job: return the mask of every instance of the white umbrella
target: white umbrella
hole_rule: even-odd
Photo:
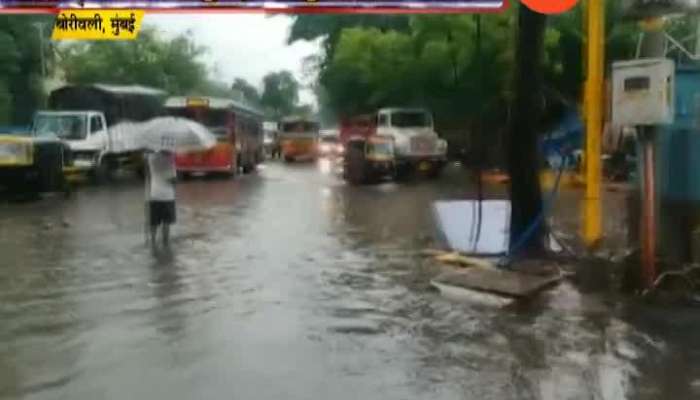
[[[161,151],[163,150],[181,153],[206,150],[214,147],[217,141],[216,136],[206,127],[194,121],[185,118],[173,117],[158,117],[144,123],[138,134],[135,138],[138,147],[155,151]]]

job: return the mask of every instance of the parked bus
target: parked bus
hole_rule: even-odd
[[[308,160],[312,160],[316,159],[318,151],[319,125],[317,122],[301,117],[289,117],[282,120],[280,127],[280,138],[282,157],[288,162],[304,159]]]
[[[211,130],[218,137],[218,144],[213,148],[206,151],[176,155],[176,167],[179,173],[185,176],[195,173],[223,173],[233,177],[239,169],[244,173],[248,173],[254,170],[257,164],[261,162],[263,156],[262,123],[263,117],[261,113],[253,108],[226,98],[202,97],[171,97],[165,102],[165,107],[169,115],[188,118],[200,122]]]

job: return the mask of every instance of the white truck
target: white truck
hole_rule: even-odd
[[[396,173],[398,177],[417,171],[436,178],[440,174],[447,161],[447,142],[439,137],[435,130],[431,113],[425,109],[415,108],[384,108],[377,111],[376,130],[376,136],[393,138],[394,153]]]
[[[122,167],[130,167],[142,174],[143,166],[142,154],[134,139],[138,124],[162,114],[162,106],[165,93],[159,90],[138,86],[95,85],[85,86],[67,86],[52,92],[48,102],[52,111],[38,111],[35,115],[32,128],[35,134],[42,136],[55,135],[69,146],[73,168],[81,173],[85,173],[96,181],[103,181],[110,178],[115,170]]]

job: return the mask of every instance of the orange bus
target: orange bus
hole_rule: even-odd
[[[288,117],[281,120],[280,138],[281,152],[283,157],[286,162],[290,162],[303,159],[310,160],[316,160],[318,153],[319,124],[312,120],[302,117]]]
[[[218,137],[218,142],[215,147],[207,151],[176,155],[176,166],[178,173],[185,176],[195,173],[223,173],[232,177],[240,170],[244,173],[252,172],[263,159],[263,148],[262,127],[263,115],[259,111],[230,99],[209,97],[172,97],[166,100],[165,107],[169,115],[188,118],[200,122],[211,130]]]

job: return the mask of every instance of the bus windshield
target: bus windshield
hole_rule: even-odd
[[[230,111],[221,109],[212,109],[206,108],[199,112],[191,108],[173,108],[169,110],[169,115],[179,117],[187,118],[198,122],[210,129],[218,137],[226,136],[228,117]]]
[[[317,131],[318,127],[316,123],[304,121],[296,121],[292,122],[287,122],[282,124],[282,132],[287,133],[312,133]]]

